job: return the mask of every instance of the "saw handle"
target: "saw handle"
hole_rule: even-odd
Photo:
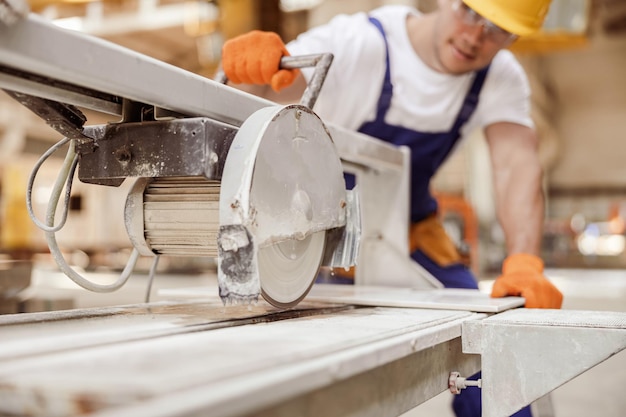
[[[308,83],[306,88],[300,100],[299,104],[312,109],[318,97],[333,59],[333,53],[316,54],[297,56],[285,56],[281,58],[279,69],[298,69],[308,67],[315,67],[313,75]],[[220,69],[215,76],[214,80],[223,84],[227,83],[228,79],[225,73]]]

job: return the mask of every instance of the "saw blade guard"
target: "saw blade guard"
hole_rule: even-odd
[[[305,296],[314,280],[323,257],[326,231],[345,226],[347,200],[342,166],[329,133],[320,118],[307,107],[298,105],[268,107],[257,111],[244,122],[234,139],[227,156],[221,182],[219,215],[220,225],[218,236],[218,278],[220,294],[225,301],[255,299],[261,292],[270,303],[282,307],[297,303]],[[262,262],[259,262],[259,251],[263,251]]]

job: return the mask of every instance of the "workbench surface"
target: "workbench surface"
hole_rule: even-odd
[[[485,315],[467,311],[371,307],[305,301],[292,310],[280,311],[261,301],[255,306],[223,306],[218,298],[178,302],[161,302],[126,306],[0,316],[0,412],[22,415],[72,415],[89,412],[99,415],[206,415],[217,416],[260,415],[263,410],[273,416],[281,408],[297,407],[299,415],[321,412],[342,415],[356,406],[361,414],[382,415],[380,407],[385,407],[385,413],[400,414],[446,389],[448,366],[467,373],[479,369],[479,358],[475,355],[462,355],[460,340],[462,323]]]

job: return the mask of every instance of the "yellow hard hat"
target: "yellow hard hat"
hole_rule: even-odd
[[[546,15],[550,7],[551,0],[463,0],[465,4],[476,12],[496,25],[507,31],[516,35],[523,36],[529,35],[537,31],[541,28]]]

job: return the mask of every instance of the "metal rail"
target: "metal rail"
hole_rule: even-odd
[[[124,100],[150,105],[186,117],[206,117],[238,127],[254,112],[264,107],[276,105],[276,103],[263,99],[98,38],[58,27],[32,13],[27,19],[23,19],[10,26],[0,25],[0,88],[110,114],[122,115],[122,105]],[[402,171],[404,167],[403,155],[396,147],[376,139],[328,124],[341,158],[347,162],[378,171]],[[294,64],[300,65],[294,57]]]

